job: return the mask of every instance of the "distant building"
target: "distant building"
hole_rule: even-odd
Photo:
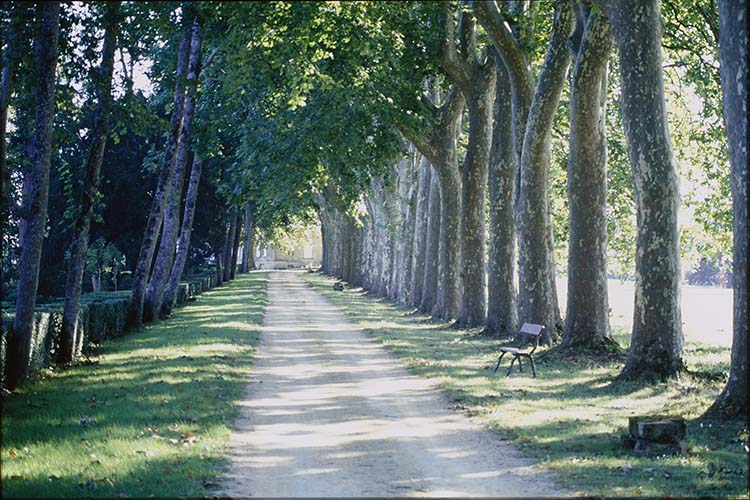
[[[277,248],[266,246],[256,248],[255,261],[257,269],[284,269],[314,267],[320,266],[322,255],[322,241],[319,229],[310,229],[308,239],[302,246],[294,249],[290,253]]]

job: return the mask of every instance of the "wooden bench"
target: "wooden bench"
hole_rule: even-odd
[[[506,353],[512,354],[513,358],[505,376],[510,376],[514,363],[518,361],[519,370],[523,373],[522,363],[521,358],[528,358],[532,368],[533,377],[536,377],[535,363],[533,357],[533,353],[538,347],[541,335],[546,326],[530,323],[524,323],[515,338],[516,342],[516,347],[500,347],[501,353],[493,373],[496,373],[500,365],[501,360]]]

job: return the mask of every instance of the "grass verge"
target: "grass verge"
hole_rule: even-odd
[[[696,375],[678,382],[649,385],[611,384],[623,365],[616,361],[605,363],[551,356],[538,364],[538,378],[532,378],[528,369],[505,378],[504,371],[492,376],[499,342],[477,334],[476,330],[458,330],[377,297],[370,296],[360,289],[332,290],[334,280],[316,273],[305,275],[306,281],[340,307],[372,337],[398,356],[415,374],[436,379],[437,383],[455,402],[455,407],[477,417],[547,469],[555,473],[561,487],[578,496],[613,497],[748,497],[748,427],[743,422],[721,423],[696,420],[708,407],[724,386],[729,360],[729,349],[690,343],[685,348],[687,362]],[[629,415],[656,414],[682,415],[688,419],[687,456],[654,458],[638,457],[622,445]],[[618,329],[614,335],[620,345],[627,347],[630,333]],[[505,357],[501,369],[510,363]]]
[[[45,371],[36,379],[2,401],[2,497],[161,497],[206,496],[215,484],[222,467],[232,424],[239,411],[236,404],[244,393],[266,303],[267,274],[262,273],[242,274],[233,282],[202,294],[197,301],[177,310],[169,320],[152,324],[121,339],[108,340],[91,359],[68,368]]]

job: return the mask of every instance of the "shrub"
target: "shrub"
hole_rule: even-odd
[[[123,336],[127,329],[127,318],[130,302],[130,290],[110,292],[94,292],[82,295],[78,321],[78,331],[76,337],[76,357],[88,351],[93,343],[100,343],[106,339]],[[31,354],[29,361],[30,372],[35,372],[53,365],[58,348],[61,331],[64,300],[59,297],[39,297],[33,323]],[[182,304],[216,285],[216,276],[214,271],[202,270],[196,275],[188,277],[178,286],[177,305]],[[0,319],[0,387],[4,386],[7,348],[7,342],[13,328],[14,314],[14,304],[10,302],[2,302],[3,312]]]

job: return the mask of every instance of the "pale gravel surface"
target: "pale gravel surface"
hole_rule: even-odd
[[[222,483],[221,496],[244,497],[372,497],[451,496],[532,497],[564,495],[553,486],[552,479],[497,436],[463,414],[450,410],[448,400],[425,379],[409,374],[396,359],[364,334],[335,306],[304,283],[297,272],[274,271],[269,274],[268,305],[252,377],[230,444],[230,467]]]

